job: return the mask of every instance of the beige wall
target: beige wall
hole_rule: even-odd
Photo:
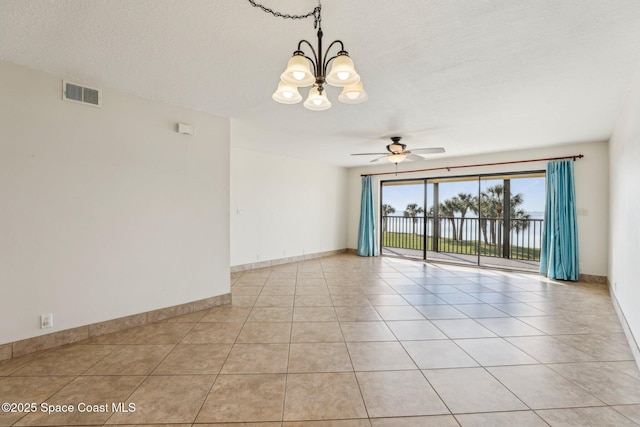
[[[399,165],[398,170],[407,170],[521,160],[580,154],[584,154],[584,158],[575,162],[576,200],[578,209],[584,209],[589,214],[578,217],[580,272],[584,274],[607,276],[608,208],[608,143],[602,142],[550,147],[541,149],[504,152],[479,156],[461,157],[419,162],[407,162]],[[360,210],[361,174],[380,172],[390,172],[395,170],[395,166],[389,163],[373,168],[350,168],[348,228],[348,246],[356,249]],[[439,177],[478,174],[545,170],[546,162],[536,162],[510,165],[459,169],[453,169],[449,172],[441,170],[414,174],[401,174],[396,178],[403,179],[414,177]],[[395,179],[395,175],[374,176],[375,206],[379,210],[379,181]]]
[[[640,364],[640,353],[637,346],[640,341],[640,282],[638,278],[640,271],[640,128],[640,71],[635,84],[623,109],[610,142],[610,222],[609,226],[610,236],[610,243],[608,275],[612,290],[635,340],[635,345],[631,347],[636,351],[636,359]]]
[[[240,148],[233,147],[231,153],[231,266],[237,266],[337,250],[346,249],[347,184],[348,174],[345,168],[319,163],[260,153]]]
[[[179,108],[104,89],[102,109],[61,101],[62,78],[0,61],[0,344],[52,332],[229,293],[229,120],[208,114]],[[176,134],[176,122],[186,122],[195,126],[195,136]],[[54,328],[39,329],[39,315],[43,313],[54,313]],[[99,86],[94,82],[81,82],[91,86]]]

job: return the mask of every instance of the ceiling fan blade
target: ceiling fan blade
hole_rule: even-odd
[[[435,147],[431,148],[423,148],[411,149],[412,152],[415,153],[434,154],[439,153],[444,153],[445,149],[441,147]]]
[[[410,160],[416,161],[420,161],[425,160],[425,158],[415,154],[411,153],[409,153],[406,158]]]
[[[354,156],[369,155],[385,155],[388,153],[357,153],[353,154],[350,155]]]
[[[382,156],[377,158],[370,161],[371,163],[376,162],[381,159],[384,158],[388,157],[386,156],[388,155],[384,155]]]

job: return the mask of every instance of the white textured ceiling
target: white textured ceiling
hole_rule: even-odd
[[[341,39],[353,58],[370,98],[364,104],[346,105],[337,101],[338,88],[328,88],[332,109],[320,112],[307,111],[300,105],[280,105],[270,99],[282,71],[300,39],[316,40],[312,19],[295,21],[275,18],[241,0],[0,0],[0,59],[65,76],[91,86],[116,89],[161,101],[202,110],[232,118],[232,141],[235,146],[347,166],[368,164],[368,158],[349,156],[352,152],[384,150],[384,134],[410,134],[409,147],[443,146],[453,156],[608,139],[640,62],[640,0],[324,0],[322,13],[325,46],[334,39]],[[317,0],[256,0],[276,10],[294,14],[311,12]]]

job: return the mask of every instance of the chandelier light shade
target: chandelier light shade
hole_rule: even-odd
[[[303,87],[311,86],[316,80],[314,75],[311,70],[309,61],[307,60],[302,52],[296,52],[289,61],[286,70],[281,75],[281,81],[294,86]]]
[[[274,100],[280,103],[287,104],[294,104],[299,102],[303,99],[296,86],[281,81],[278,85],[277,89],[272,96]]]
[[[331,107],[331,103],[328,99],[325,91],[320,92],[318,85],[314,85],[310,91],[307,100],[303,103],[304,107],[310,110],[318,111],[325,110]]]
[[[257,3],[253,0],[247,0],[255,7],[279,17],[302,19],[314,16],[317,32],[317,46],[315,47],[307,40],[300,40],[297,47],[289,61],[285,70],[280,76],[280,82],[277,89],[272,96],[275,101],[285,104],[293,104],[301,101],[302,97],[298,92],[298,88],[312,86],[303,105],[310,110],[325,110],[332,107],[326,93],[326,84],[343,88],[338,100],[347,104],[355,104],[367,100],[367,96],[353,62],[345,48],[342,41],[336,40],[329,44],[327,49],[323,51],[323,34],[321,26],[321,5],[317,6],[313,11],[305,15],[290,15],[277,12]]]
[[[333,61],[331,70],[326,77],[326,82],[334,86],[342,87],[360,82],[360,77],[356,72],[353,62],[346,51],[341,51]]]
[[[351,104],[355,104],[363,102],[367,100],[369,95],[364,91],[362,83],[359,82],[354,84],[344,87],[338,99],[344,103]]]

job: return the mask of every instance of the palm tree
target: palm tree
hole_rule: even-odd
[[[459,227],[459,240],[463,240],[463,231],[465,219],[466,214],[469,209],[473,210],[474,206],[477,206],[474,202],[474,198],[471,194],[467,193],[459,193],[453,197],[457,210],[461,215]]]
[[[500,246],[502,243],[502,233],[503,227],[499,226],[502,219],[503,210],[504,188],[502,184],[498,184],[488,188],[482,195],[486,202],[484,206],[486,210],[485,214],[488,218],[490,223],[491,243]],[[512,220],[509,228],[514,229],[518,232],[528,227],[528,221],[525,221],[531,217],[518,207],[525,201],[521,192],[510,196],[510,217]]]
[[[474,196],[470,207],[472,211],[478,218],[479,228],[482,233],[484,243],[488,245],[487,226],[487,219],[489,210],[489,205],[484,194],[479,200],[478,196]]]
[[[517,234],[521,231],[526,230],[529,226],[529,219],[531,218],[530,214],[526,213],[525,214],[525,210],[512,208],[510,229],[515,230]]]
[[[387,230],[387,217],[396,212],[394,207],[388,204],[383,204],[382,206],[383,230],[385,233]]]
[[[485,192],[482,193],[482,197],[486,200],[486,215],[489,221],[489,229],[492,244],[500,245],[502,241],[501,238],[501,227],[499,226],[499,222],[502,217],[503,205],[504,186],[501,184],[497,184],[487,188]]]
[[[404,217],[408,217],[412,218],[413,227],[412,230],[413,234],[415,234],[415,229],[417,218],[418,215],[424,212],[423,208],[419,206],[415,203],[410,203],[412,204],[408,204],[404,212],[403,213]]]
[[[442,217],[446,218],[451,222],[452,226],[453,236],[453,240],[457,240],[458,236],[456,228],[455,217],[455,213],[458,209],[457,204],[453,198],[451,199],[447,199],[439,205],[439,211]]]

